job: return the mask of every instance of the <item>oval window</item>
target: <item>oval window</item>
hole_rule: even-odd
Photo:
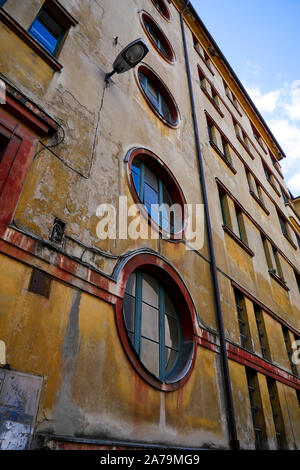
[[[196,348],[195,333],[197,329],[197,314],[191,297],[179,273],[167,262],[160,256],[148,252],[132,256],[122,262],[119,271],[122,281],[121,295],[116,304],[116,321],[120,338],[125,352],[132,365],[136,370],[141,378],[156,388],[166,391],[176,390],[189,379],[196,356]]]
[[[182,192],[174,176],[160,160],[155,154],[145,149],[135,149],[129,152],[129,175],[130,181],[136,201],[142,204],[147,212],[152,225],[152,221],[164,232],[171,238],[181,239],[183,235],[185,211],[185,200]]]
[[[170,13],[168,8],[163,0],[151,0],[153,4],[154,4],[156,8],[159,12],[165,19],[170,20]]]
[[[148,103],[157,115],[167,124],[172,127],[176,127],[178,125],[179,117],[178,109],[171,94],[153,71],[149,68],[141,65],[138,70],[138,79]]]
[[[129,339],[135,351],[145,368],[162,382],[168,382],[178,362],[180,353],[182,346],[182,333],[180,320],[174,305],[168,293],[162,284],[155,278],[151,274],[138,270],[131,274],[127,283],[125,295],[123,302],[123,313],[125,325]]]
[[[163,57],[165,59],[169,62],[173,63],[175,59],[175,55],[173,50],[168,40],[164,34],[158,26],[150,16],[145,12],[143,12],[141,17],[144,28],[150,40],[154,46]]]

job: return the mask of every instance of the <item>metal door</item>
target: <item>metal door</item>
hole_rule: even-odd
[[[30,445],[35,423],[38,407],[43,378],[40,377],[17,372],[4,369],[0,369],[0,450],[21,450],[28,449]]]

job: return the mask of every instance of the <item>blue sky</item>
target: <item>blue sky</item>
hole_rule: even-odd
[[[280,162],[288,185],[294,197],[300,195],[300,57],[299,46],[300,0],[212,0],[208,2],[203,0],[191,0],[192,4],[248,92],[288,157]]]

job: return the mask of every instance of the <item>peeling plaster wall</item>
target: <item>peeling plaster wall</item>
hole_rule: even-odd
[[[164,240],[98,240],[96,233],[97,222],[96,209],[102,203],[118,204],[119,195],[127,195],[129,206],[134,202],[128,183],[124,158],[128,150],[136,146],[148,148],[159,156],[174,174],[188,203],[203,203],[202,198],[178,12],[170,3],[171,21],[167,22],[159,14],[150,0],[123,0],[118,2],[109,0],[60,0],[79,24],[71,27],[57,59],[63,65],[62,72],[56,72],[7,27],[0,23],[1,73],[62,126],[58,138],[64,137],[63,142],[50,149],[44,149],[33,162],[15,212],[14,222],[17,227],[48,242],[55,216],[67,223],[65,252],[110,276],[117,262],[117,256],[142,247],[150,248],[166,257],[184,279],[193,299],[202,325],[217,330],[206,233],[204,245],[198,252],[186,251],[183,243],[174,244]],[[198,346],[194,371],[187,383],[178,391],[165,394],[153,389],[143,382],[131,366],[121,346],[111,305],[54,280],[49,301],[27,291],[32,268],[1,255],[0,290],[0,336],[8,345],[8,361],[14,369],[44,376],[44,381],[37,423],[37,432],[51,433],[190,446],[228,447],[228,440],[223,387],[218,353]],[[252,161],[236,139],[231,116],[226,107],[221,107],[225,117],[221,118],[200,89],[196,64],[201,65],[223,99],[227,99],[220,73],[210,74],[194,49],[191,31],[185,26],[192,69],[192,73],[211,215],[226,336],[232,342],[240,344],[240,334],[230,277],[241,284],[295,328],[300,329],[299,297],[292,268],[282,259],[284,275],[291,289],[288,293],[269,276],[259,232],[249,218],[245,220],[249,246],[255,253],[253,259],[223,231],[215,177],[219,178],[279,246],[290,260],[299,267],[299,255],[282,239],[275,208],[269,199],[264,197],[271,216],[260,209],[249,195],[245,171],[241,161],[234,155],[235,176],[209,145],[204,109],[210,113],[261,180],[267,186],[259,155]],[[180,112],[180,122],[177,129],[170,129],[156,117],[139,90],[135,70],[113,77],[107,88],[104,82],[105,73],[111,70],[114,59],[125,45],[138,37],[145,37],[138,12],[141,8],[150,13],[169,39],[176,54],[176,62],[170,66],[151,45],[144,62],[155,70],[174,96]],[[230,368],[241,448],[253,448],[254,442],[245,367],[230,360]],[[24,8],[25,2],[6,0],[5,9],[27,30],[32,23],[43,1],[25,0],[29,8]],[[286,392],[286,419],[290,419],[289,446],[299,447],[299,413],[295,390],[280,383]],[[282,344],[277,347],[278,327],[273,319],[268,324],[268,334],[277,363],[288,371],[287,358],[282,356]],[[42,247],[39,256],[51,263],[55,257],[49,247]],[[76,240],[114,255],[108,258],[84,248]],[[247,112],[238,117],[247,132],[252,133]],[[284,212],[284,203],[269,186],[268,190]],[[55,144],[55,138],[42,141],[44,145]],[[270,425],[269,440],[272,447],[274,436]]]

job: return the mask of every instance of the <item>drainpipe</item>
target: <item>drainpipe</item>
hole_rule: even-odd
[[[232,390],[231,385],[226,346],[226,340],[225,336],[219,286],[217,272],[210,217],[207,196],[205,177],[198,128],[197,118],[195,108],[195,103],[191,77],[190,67],[184,25],[183,12],[189,5],[191,1],[187,0],[185,5],[180,11],[180,18],[185,58],[192,113],[197,154],[200,173],[202,192],[205,211],[205,219],[207,227],[209,245],[209,249],[213,279],[213,284],[215,296],[217,317],[220,340],[220,347],[222,368],[227,410],[227,417],[230,439],[230,447],[234,450],[239,450],[239,442],[237,436],[235,416],[233,402]]]

